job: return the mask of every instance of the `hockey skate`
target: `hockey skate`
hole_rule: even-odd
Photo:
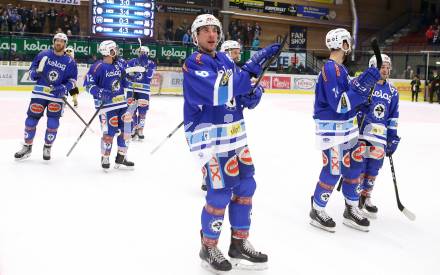
[[[368,219],[363,216],[361,211],[358,206],[352,205],[351,205],[346,202],[345,205],[345,210],[343,214],[344,219],[343,222],[346,226],[365,232],[368,232],[370,223]]]
[[[313,195],[311,198],[311,209],[310,214],[309,214],[311,219],[310,223],[311,225],[329,232],[334,233],[336,225],[332,218],[326,213],[324,209],[320,210],[315,208],[314,206],[313,199]]]
[[[205,269],[214,274],[225,274],[232,269],[231,263],[225,258],[223,254],[217,246],[216,244],[211,246],[209,246],[203,243],[203,235],[202,237],[202,246],[199,255],[202,261],[201,266]],[[202,231],[201,234],[202,236]]]
[[[131,170],[132,169],[134,169],[134,163],[130,161],[127,160],[125,155],[120,154],[118,153],[115,160],[115,164],[114,168],[117,169],[124,167]]]
[[[50,160],[51,158],[51,145],[49,145],[45,144],[43,148],[43,159],[46,160]]]
[[[377,214],[378,210],[377,206],[373,205],[371,201],[371,198],[367,195],[368,196],[361,195],[359,201],[359,208],[363,210],[362,212],[363,214],[366,218],[375,219],[377,218]]]
[[[231,242],[230,247],[228,252],[233,268],[237,269],[248,270],[264,270],[268,268],[267,264],[268,260],[268,255],[256,251],[251,244],[247,239],[241,239],[235,238],[231,236]]]
[[[110,165],[109,156],[102,156],[101,158],[101,162],[102,168],[103,168],[106,173],[110,167]]]
[[[137,129],[137,133],[139,141],[142,141],[140,142],[144,141],[145,137],[143,133],[143,129],[139,129],[141,128]]]
[[[27,158],[31,155],[32,149],[32,144],[24,144],[21,150],[15,153],[14,158],[15,156],[15,160],[23,160]]]

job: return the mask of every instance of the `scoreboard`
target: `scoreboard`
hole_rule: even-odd
[[[130,38],[138,38],[153,37],[154,21],[155,0],[91,0],[92,4],[91,5],[92,27],[91,32],[94,36],[101,37]]]

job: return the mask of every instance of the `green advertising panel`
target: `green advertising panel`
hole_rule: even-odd
[[[44,50],[52,48],[52,40],[49,38],[41,38],[37,39],[31,38],[12,36],[0,36],[0,53],[6,57],[11,49],[19,55],[26,56],[34,56]],[[174,62],[182,61],[184,60],[195,51],[195,47],[167,45],[147,45],[150,49],[150,56],[154,59],[161,61]],[[94,55],[98,58],[100,58],[99,47],[100,41],[96,41],[76,39],[70,39],[67,45],[74,49],[76,58],[86,59],[91,57]],[[126,59],[130,59],[136,57],[136,52],[139,47],[139,43],[133,43],[117,42],[119,47],[120,55]],[[250,51],[244,51],[241,56],[241,60],[244,61],[250,57]]]

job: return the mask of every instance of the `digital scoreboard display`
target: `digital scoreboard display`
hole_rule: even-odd
[[[92,34],[99,37],[137,38],[153,37],[154,21],[155,0],[91,0]]]

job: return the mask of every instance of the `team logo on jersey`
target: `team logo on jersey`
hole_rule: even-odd
[[[239,158],[240,162],[246,165],[253,165],[253,161],[249,151],[248,147],[244,147],[240,152],[239,154]]]
[[[149,100],[145,99],[139,99],[138,101],[139,107],[145,107],[149,106]]]
[[[224,71],[222,70],[220,70],[219,73],[223,73],[222,79],[220,81],[220,86],[224,86],[228,85],[229,80],[232,75],[233,74],[232,69],[228,69]]]
[[[386,108],[384,104],[383,103],[379,103],[375,105],[373,109],[373,113],[376,118],[380,120],[384,119],[385,115],[385,112]]]
[[[348,152],[344,155],[343,160],[343,162],[342,160],[344,166],[348,168],[350,167],[350,153]]]
[[[135,78],[137,79],[135,80],[140,80],[138,81],[142,80],[143,77],[143,73],[139,72],[137,73]]]
[[[320,199],[325,202],[327,202],[329,199],[331,194],[327,192],[324,192],[326,193],[322,193],[320,196]]]
[[[30,106],[30,110],[33,114],[34,113],[38,114],[43,112],[44,110],[44,109],[43,105],[36,103],[32,103]]]
[[[210,222],[209,226],[212,232],[219,233],[221,232],[222,227],[223,223],[223,219],[215,219]]]
[[[49,103],[47,109],[48,107],[48,111],[52,112],[56,112],[60,111],[62,107],[61,106],[59,103],[55,103],[51,102],[53,103]]]
[[[123,114],[121,118],[123,122],[128,123],[132,122],[132,117],[130,113],[128,112],[127,112]]]
[[[233,98],[225,104],[225,108],[230,111],[235,111],[236,109],[236,102],[234,98]]]
[[[52,70],[48,72],[48,78],[51,83],[52,81],[52,83],[57,81],[59,77],[59,73],[55,70]]]
[[[114,80],[111,85],[112,89],[112,91],[119,91],[120,89],[120,81],[118,80]]]
[[[201,60],[202,56],[202,54],[200,53],[198,53],[195,58],[196,63],[200,65],[202,65],[203,64]]]
[[[110,118],[109,121],[110,126],[115,127],[119,126],[118,125],[118,117],[116,116],[114,116]]]
[[[238,175],[239,173],[239,168],[238,164],[237,157],[238,156],[234,155],[226,162],[224,169],[226,174],[232,177],[234,177]]]
[[[323,152],[322,151],[323,166],[323,167],[327,166],[329,161],[328,160],[328,159],[327,155]]]
[[[51,142],[55,139],[55,135],[53,134],[48,134],[47,136],[47,140]]]

